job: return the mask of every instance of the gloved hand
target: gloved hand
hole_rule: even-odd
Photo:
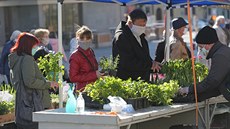
[[[182,88],[181,88],[178,90],[179,94],[185,96],[183,95],[187,95],[189,91],[189,87],[184,87]]]

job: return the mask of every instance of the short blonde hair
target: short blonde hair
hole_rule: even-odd
[[[78,38],[83,39],[85,37],[88,39],[93,39],[93,35],[91,30],[86,26],[82,26],[78,31],[77,29],[76,36],[76,37],[80,37]]]
[[[48,34],[50,33],[48,29],[44,29],[41,28],[37,29],[34,31],[34,34],[40,41],[42,37],[46,34],[50,35]]]

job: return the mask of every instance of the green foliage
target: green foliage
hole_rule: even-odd
[[[0,115],[2,115],[10,113],[14,111],[14,102],[7,102],[4,101],[0,102]]]
[[[178,90],[179,86],[177,82],[175,81],[171,81],[168,83],[164,83],[159,85],[147,83],[141,80],[135,81],[133,81],[130,79],[123,81],[121,79],[113,77],[104,77],[106,78],[101,78],[97,80],[94,84],[90,84],[86,86],[85,90],[92,99],[97,101],[103,104],[103,99],[108,97],[109,95],[114,96],[119,96],[123,98],[123,99],[134,98],[146,97],[149,101],[153,103],[166,105],[171,104],[172,99],[171,99]]]
[[[107,98],[109,95],[114,96],[118,96],[123,97],[125,96],[125,92],[123,87],[122,89],[123,82],[122,80],[114,77],[104,77],[99,79],[93,84],[88,84],[85,88],[85,90],[92,99],[97,101],[101,103],[103,103],[103,98]]]
[[[163,82],[165,83],[157,85],[155,84],[149,84],[144,90],[143,88],[142,96],[145,96],[150,102],[155,104],[158,105],[166,105],[171,104],[172,100],[172,99],[175,95],[175,92],[176,94],[179,88],[178,82],[176,81],[171,80],[167,83],[168,82]]]
[[[108,57],[104,57],[100,58],[99,65],[101,69],[101,71],[105,73],[110,74],[111,71],[117,71],[117,66],[119,62],[119,54],[114,60],[112,56],[111,56],[107,58]]]
[[[163,65],[163,66],[161,70],[165,75],[165,77],[164,81],[166,81],[166,82],[170,80],[177,80],[180,86],[188,86],[192,84],[193,84],[194,80],[193,82],[192,64],[191,60],[183,61],[185,60],[172,60]],[[207,76],[208,72],[208,68],[203,64],[199,63],[195,63],[196,78],[196,82],[200,82],[201,81]]]
[[[64,73],[64,66],[59,66],[58,60],[59,61],[63,56],[63,54],[62,54],[59,52],[54,54],[52,53],[46,54],[44,58],[41,57],[37,60],[39,61],[38,65],[39,69],[43,72],[44,75],[46,75],[46,79],[50,80],[51,81],[57,81],[58,72],[59,74],[61,71],[63,75]]]
[[[52,94],[54,93],[50,94],[52,104],[53,103],[59,103],[59,96],[56,94]]]
[[[14,111],[15,105],[14,100],[15,102],[14,98],[11,102],[2,101],[0,97],[0,115],[9,114],[7,113],[12,113]],[[13,87],[9,86],[11,85],[3,84],[5,85],[0,85],[0,91],[4,91],[9,93],[14,96],[15,99],[15,94],[16,92]]]
[[[10,92],[10,94],[15,96],[16,90],[11,86],[7,84],[2,84],[4,85],[0,85],[0,91],[8,91],[9,94]]]

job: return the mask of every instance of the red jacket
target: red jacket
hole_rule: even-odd
[[[86,50],[85,50],[78,46],[76,51],[74,51],[70,57],[69,64],[70,62],[70,66],[69,73],[70,81],[76,84],[77,88],[77,90],[79,90],[86,86],[87,84],[97,81],[96,70],[98,70],[98,64],[95,57],[94,53],[91,48]],[[86,55],[93,66],[93,67],[90,64],[87,60],[83,55],[82,53],[83,53]],[[93,68],[94,67],[94,70]]]

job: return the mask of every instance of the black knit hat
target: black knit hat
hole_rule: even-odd
[[[214,29],[209,26],[206,26],[204,27],[200,30],[196,36],[196,42],[199,44],[212,44],[217,42],[218,41],[218,37],[215,29]]]
[[[176,30],[184,26],[188,25],[188,24],[182,17],[178,17],[178,18],[172,20],[172,26],[174,30]]]

